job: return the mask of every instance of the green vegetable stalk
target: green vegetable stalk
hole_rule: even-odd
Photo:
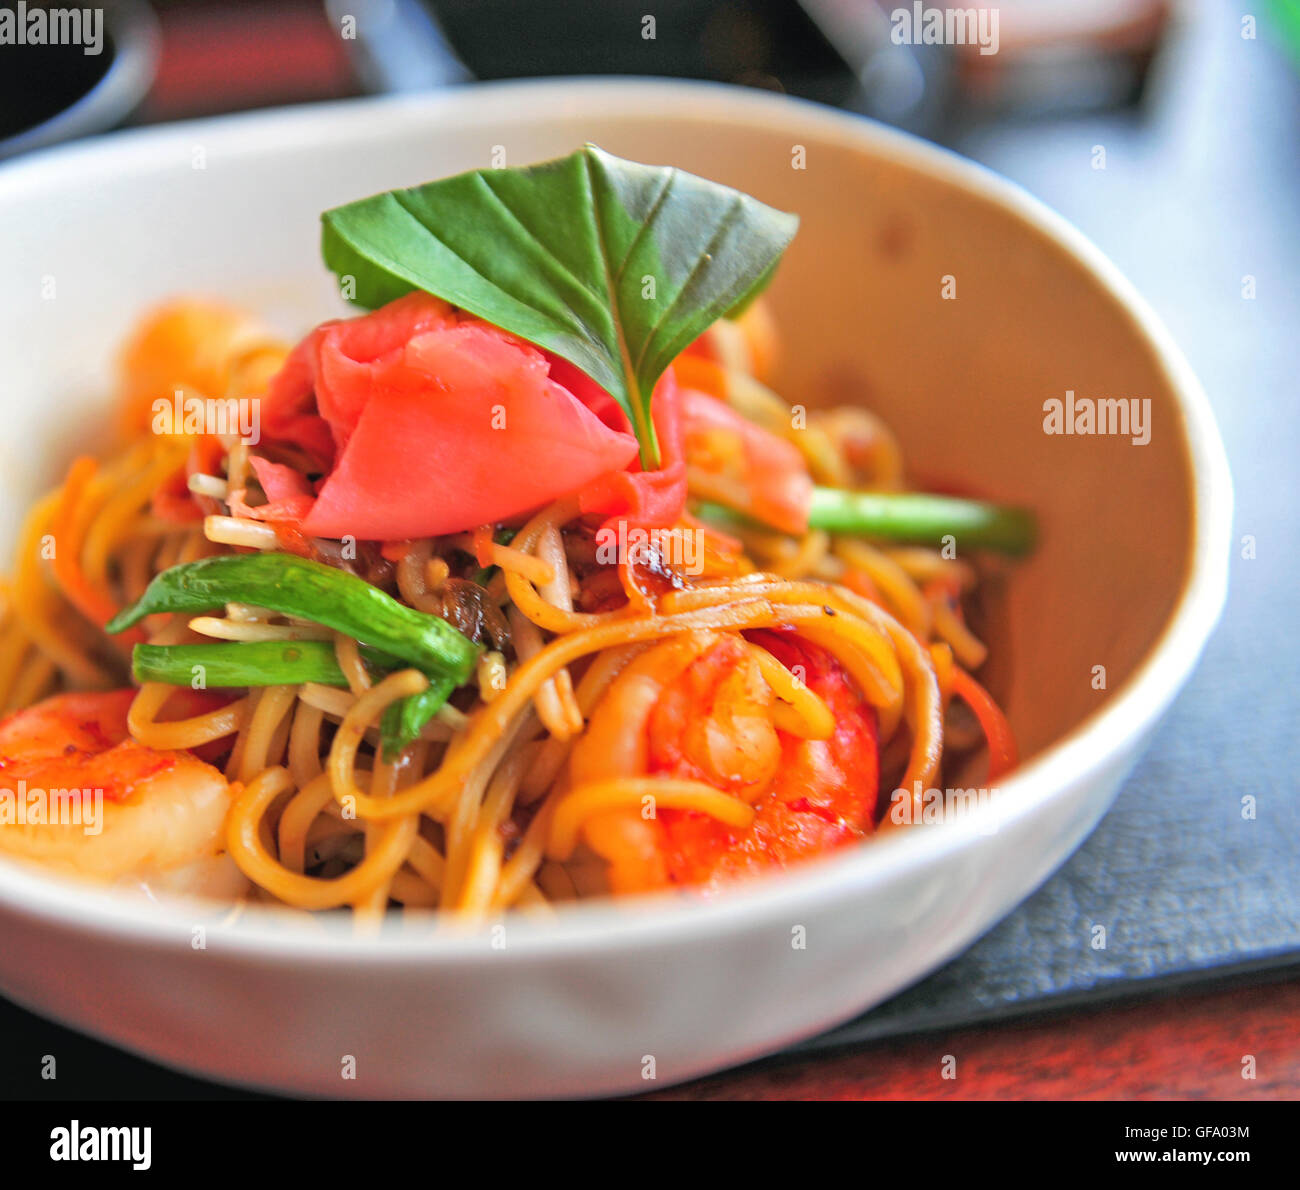
[[[809,514],[809,526],[833,532],[895,542],[939,546],[944,535],[952,535],[962,548],[989,549],[1017,556],[1031,551],[1036,539],[1036,524],[1032,513],[1023,509],[924,493],[854,492],[828,488],[814,488]],[[720,504],[704,502],[696,510],[702,519],[722,525],[761,527],[752,517]]]
[[[384,758],[389,761],[405,746],[418,737],[422,729],[445,703],[456,687],[450,679],[431,679],[430,686],[424,691],[392,703],[386,709],[381,722],[381,740]]]
[[[1033,548],[1036,536],[1035,520],[1029,510],[925,493],[855,492],[815,487],[809,514],[810,527],[895,541],[937,545],[943,536],[952,535],[962,547],[991,549],[1014,555],[1023,555]]]
[[[344,688],[349,684],[337,661],[333,643],[321,641],[258,641],[176,645],[136,644],[132,655],[133,675],[138,682],[157,682],[175,685],[191,685],[197,670],[205,687],[219,688],[294,685],[309,682]],[[362,645],[362,659],[372,671],[378,673],[402,667],[403,661]]]
[[[430,679],[429,689],[390,708],[382,723],[383,749],[388,757],[413,740],[457,687],[468,682],[480,649],[442,619],[405,606],[358,577],[320,563],[290,555],[268,554],[212,557],[172,568],[156,576],[139,600],[108,622],[110,634],[129,628],[149,614],[198,612],[240,601],[322,624],[364,642],[362,658],[377,669],[396,669],[405,664],[418,668]],[[136,646],[132,660],[137,679],[189,685],[195,663],[205,666],[205,683],[213,687],[289,684],[311,681],[346,686],[330,643],[306,642],[231,642],[210,645]]]
[[[444,620],[405,606],[359,577],[320,563],[289,554],[221,555],[174,567],[156,576],[138,601],[114,617],[106,627],[111,634],[125,630],[149,615],[162,612],[200,612],[232,602],[247,603],[316,622],[361,640],[434,676],[452,678],[458,686],[469,680],[479,648]]]

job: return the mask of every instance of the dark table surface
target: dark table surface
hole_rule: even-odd
[[[1232,464],[1236,493],[1236,539],[1228,607],[1204,659],[1104,822],[1064,869],[963,956],[885,1005],[792,1053],[786,1077],[739,1073],[700,1084],[699,1095],[781,1093],[908,1094],[906,1080],[890,1084],[870,1058],[855,1081],[853,1057],[813,1058],[870,1041],[1177,988],[1154,1008],[1116,1007],[1085,1019],[1048,1017],[1035,1034],[1016,1024],[975,1036],[977,1044],[1011,1053],[1029,1037],[1053,1053],[1053,1031],[1105,1030],[1108,1018],[1153,1040],[1170,1017],[1196,1022],[1195,1035],[1247,1052],[1253,1030],[1277,1052],[1296,1036],[1294,995],[1261,980],[1300,969],[1300,801],[1295,796],[1300,757],[1294,734],[1300,640],[1284,616],[1300,578],[1294,470],[1300,451],[1297,331],[1300,327],[1300,224],[1294,215],[1300,190],[1300,80],[1275,45],[1240,38],[1237,13],[1215,5],[1200,9],[1162,54],[1143,110],[1011,123],[970,123],[949,135],[952,146],[1017,181],[1074,222],[1115,260],[1168,324],[1210,393]],[[0,1096],[203,1096],[220,1090],[149,1065],[4,1005],[0,1010]],[[987,1094],[1031,1093],[1033,1074],[985,1086]],[[39,1082],[40,1055],[59,1054],[59,1083]],[[918,1043],[891,1042],[880,1059],[906,1064]],[[1274,1093],[1300,1094],[1300,1071],[1293,1062]],[[1197,993],[1197,985],[1234,978],[1233,990]],[[1093,949],[1091,927],[1106,925],[1107,946]],[[1106,147],[1106,170],[1091,168],[1095,145]],[[1071,1050],[1075,1064],[1090,1062],[1087,1046]],[[1254,798],[1255,818],[1243,817],[1242,798]],[[1278,1010],[1292,1023],[1277,1036]]]

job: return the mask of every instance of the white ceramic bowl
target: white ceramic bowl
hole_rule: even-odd
[[[1026,760],[993,808],[941,826],[903,831],[706,903],[656,898],[567,909],[551,927],[515,921],[472,935],[407,928],[365,937],[250,910],[232,922],[208,905],[143,903],[0,864],[0,987],[32,1009],[171,1065],[236,1083],[333,1096],[587,1095],[646,1090],[759,1056],[843,1021],[906,986],[960,951],[1039,885],[1091,831],[1198,657],[1225,598],[1231,506],[1227,465],[1206,400],[1182,357],[1136,293],[1080,234],[1016,188],[944,151],[847,115],[770,95],[673,81],[546,81],[290,110],[122,134],[0,167],[0,397],[7,430],[0,452],[7,540],[21,510],[77,448],[94,443],[105,421],[115,345],[144,306],[176,291],[227,295],[298,331],[339,309],[317,251],[317,213],[348,199],[488,163],[499,145],[512,165],[564,153],[589,139],[620,155],[689,168],[801,213],[802,228],[771,293],[788,345],[778,386],[791,401],[865,399],[896,427],[915,472],[952,474],[977,490],[1039,509],[1043,547],[1009,577],[1008,624],[994,643]],[[1064,393],[1151,399],[1152,442],[1044,435],[1041,403]],[[944,276],[956,277],[957,300],[940,298]],[[1106,666],[1107,689],[1093,689],[1095,665]]]

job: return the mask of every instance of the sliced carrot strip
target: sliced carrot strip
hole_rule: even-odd
[[[951,685],[952,693],[961,698],[973,711],[987,739],[989,748],[989,780],[997,780],[1018,764],[1018,753],[1014,737],[1005,715],[987,691],[964,670],[954,664],[952,668]]]
[[[68,599],[85,617],[101,627],[118,612],[118,608],[106,594],[92,586],[82,571],[80,563],[82,544],[81,534],[77,530],[77,510],[88,486],[98,470],[97,462],[89,456],[82,456],[72,462],[49,526],[55,549],[51,564],[55,579]],[[133,637],[142,641],[144,636],[135,629]]]

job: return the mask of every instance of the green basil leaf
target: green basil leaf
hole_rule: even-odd
[[[717,318],[745,306],[766,285],[797,227],[798,217],[775,210],[742,193],[676,169],[628,162],[589,145],[567,157],[523,168],[477,170],[409,189],[392,191],[324,212],[321,254],[339,278],[352,278],[354,302],[371,309],[420,288],[570,361],[613,395],[627,414],[641,445],[643,466],[658,466],[659,455],[649,408],[653,386],[672,359]]]

